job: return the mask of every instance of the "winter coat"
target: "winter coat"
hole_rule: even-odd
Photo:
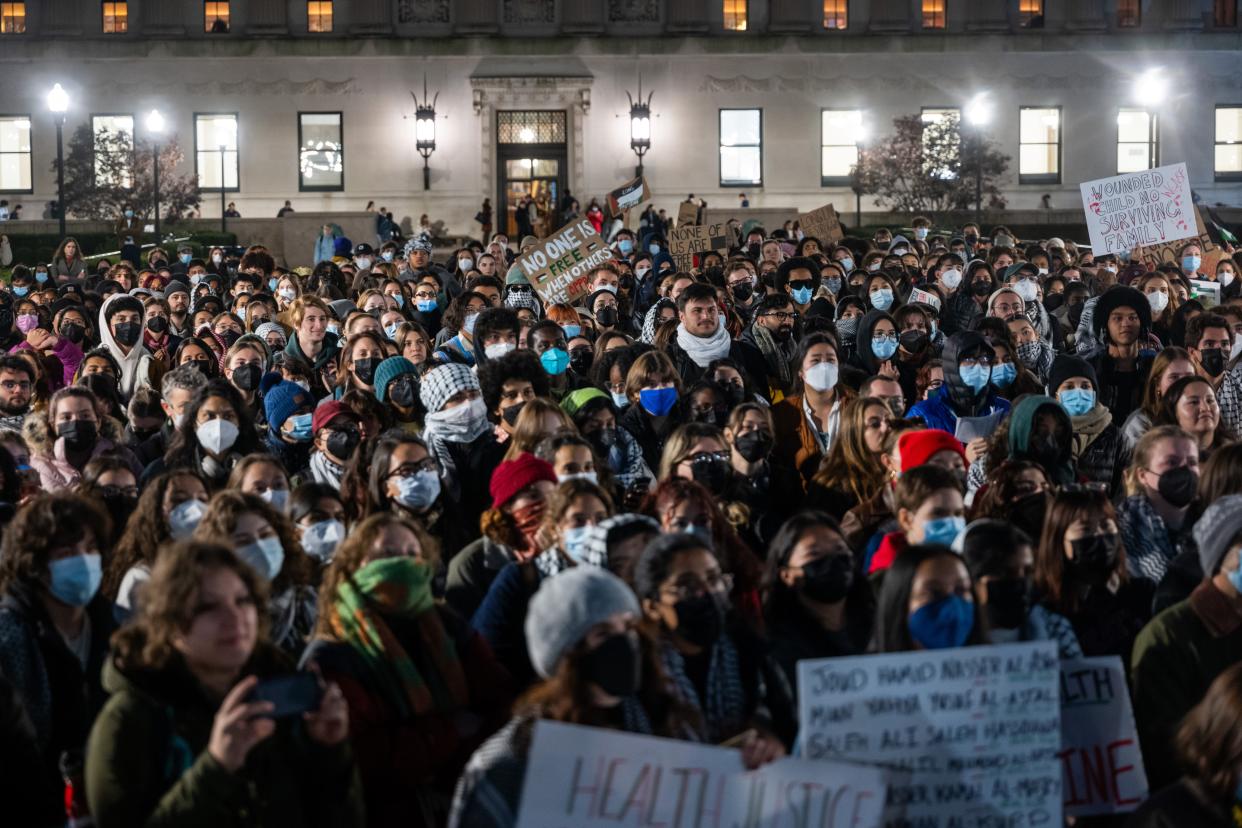
[[[629,406],[621,415],[618,423],[637,443],[641,449],[643,460],[649,469],[658,469],[664,444],[667,438],[680,424],[676,407],[665,420],[664,425],[657,429],[655,421],[638,402]]]
[[[515,559],[513,551],[508,547],[483,535],[458,552],[449,562],[446,587],[444,596],[445,602],[463,618],[471,618],[486,596],[491,585],[501,570]]]
[[[976,330],[984,315],[984,311],[974,296],[967,289],[968,285],[964,282],[961,288],[948,298],[944,309],[941,314],[942,327],[945,333],[950,335],[963,331],[971,331]]]
[[[40,416],[27,416],[22,432],[31,453],[30,464],[38,473],[44,490],[50,492],[66,489],[76,484],[81,478],[81,472],[70,463],[65,455],[63,440],[50,433],[45,419]],[[123,427],[115,420],[108,416],[99,425],[99,435],[90,455],[92,459],[107,452],[123,459],[137,477],[141,475],[143,469],[131,451],[122,444]]]
[[[809,487],[825,454],[804,409],[804,396],[800,394],[787,398],[771,407],[775,430],[775,445],[771,456],[772,462],[776,465],[797,470],[804,488]],[[839,385],[836,389],[836,399],[834,409],[837,413],[853,395]]]
[[[981,335],[972,331],[956,333],[947,340],[943,350],[944,380],[943,386],[926,399],[912,405],[906,417],[922,417],[927,428],[943,430],[955,435],[958,416],[983,416],[999,412],[1008,413],[1010,405],[1009,401],[999,396],[994,385],[989,384],[979,393],[965,383],[960,374],[960,363],[961,355],[987,345]]]
[[[732,360],[740,367],[748,385],[755,388],[767,388],[764,379],[767,375],[767,367],[763,356],[757,347],[743,340],[732,340],[727,358]],[[684,349],[680,347],[674,339],[669,345],[668,353],[682,379],[683,386],[688,389],[704,377],[706,369],[698,365]]]
[[[320,826],[333,828],[364,825],[364,814],[358,774],[348,745],[327,747],[310,740],[299,717],[278,720],[275,733],[251,749],[241,770],[228,772],[207,750],[219,701],[210,697],[177,656],[163,669],[126,669],[109,660],[104,669],[104,686],[112,695],[92,730],[86,764],[87,791],[92,813],[99,828],[118,826],[211,826]],[[270,645],[261,643],[242,672],[265,679],[292,673],[292,664]],[[356,725],[351,716],[351,736]]]

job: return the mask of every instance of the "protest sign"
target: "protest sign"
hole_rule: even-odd
[[[806,237],[814,237],[824,243],[841,241],[844,237],[838,216],[832,204],[828,204],[811,212],[799,215],[798,219],[800,228]]]
[[[1199,271],[1206,274],[1214,275],[1217,262],[1225,254],[1211,239],[1197,207],[1193,207],[1197,235],[1193,238],[1135,247],[1130,254],[1131,261],[1140,261],[1150,270],[1154,270],[1162,265],[1171,264],[1180,265],[1179,256],[1180,250],[1191,241],[1197,241],[1202,251],[1202,260]]]
[[[879,828],[885,795],[885,771],[872,767],[783,759],[751,772],[745,771],[739,750],[540,720],[535,727],[516,828],[615,828],[620,825],[671,828],[705,828],[709,826],[799,826]]]
[[[881,766],[906,775],[889,777],[885,823],[931,827],[997,825],[1056,826],[1061,824],[1060,766],[1057,755],[1061,741],[1057,649],[1053,642],[1025,643],[801,661],[798,666],[802,758],[844,760]]]
[[[1066,815],[1081,817],[1133,811],[1147,796],[1148,786],[1125,676],[1119,656],[1107,656],[1061,662],[1061,749],[1063,803]]]
[[[688,271],[694,268],[694,255],[713,251],[726,255],[733,246],[735,237],[733,228],[725,223],[708,225],[691,225],[672,228],[668,231],[669,252],[673,259],[677,270]]]
[[[650,193],[644,176],[632,180],[621,187],[610,192],[607,197],[608,216],[613,217],[618,216],[650,199]]]
[[[697,224],[700,208],[697,203],[690,201],[685,201],[680,203],[678,211],[676,223],[678,227],[689,225]]]
[[[1194,209],[1185,162],[1149,170],[1124,174],[1082,183],[1080,189],[1093,252],[1097,256],[1109,253],[1126,253],[1137,247],[1161,244],[1194,237],[1197,231],[1192,216]]]
[[[522,273],[535,289],[545,304],[564,303],[572,304],[588,293],[587,274],[595,267],[613,258],[612,252],[587,219],[577,219],[539,242],[533,248],[519,258],[516,263]]]

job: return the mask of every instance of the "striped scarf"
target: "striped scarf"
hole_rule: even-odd
[[[684,658],[671,642],[665,642],[660,646],[663,665],[676,693],[685,704],[699,712],[707,729],[707,742],[718,743],[740,732],[745,723],[745,693],[741,683],[737,651],[728,634],[722,632],[712,647],[706,685],[706,705],[701,702],[694,684],[686,672]]]

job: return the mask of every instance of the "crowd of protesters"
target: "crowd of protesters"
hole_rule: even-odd
[[[143,825],[510,826],[517,820],[534,723],[546,719],[714,744],[737,744],[749,768],[792,753],[798,733],[796,663],[805,659],[1039,640],[1052,640],[1063,658],[1116,654],[1125,662],[1152,796],[1131,819],[1135,825],[1235,825],[1242,772],[1242,495],[1242,257],[1190,241],[1157,270],[1056,239],[1022,240],[1007,228],[953,227],[920,216],[908,227],[834,241],[741,224],[735,248],[676,266],[658,222],[608,230],[612,259],[585,274],[585,294],[549,305],[515,262],[537,239],[497,235],[437,257],[427,240],[316,244],[314,268],[279,266],[266,249],[147,249],[138,263],[90,262],[70,237],[43,261],[15,263],[0,299],[0,780],[7,825],[53,826],[89,815],[100,828]],[[313,706],[284,717],[257,689],[308,672],[318,689]],[[1219,288],[1219,304],[1196,298],[1204,280]]]

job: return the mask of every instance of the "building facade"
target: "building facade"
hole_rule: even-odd
[[[323,0],[129,0],[32,0],[0,4],[0,198],[21,202],[32,219],[55,194],[55,122],[46,95],[57,82],[67,91],[66,135],[82,124],[146,136],[147,113],[158,108],[204,188],[203,217],[219,216],[221,182],[243,216],[273,216],[287,198],[299,211],[358,211],[370,200],[414,221],[425,212],[458,233],[478,233],[472,218],[489,197],[504,229],[520,195],[598,197],[632,177],[638,160],[631,148],[631,103],[650,97],[649,149],[642,163],[660,204],[670,207],[691,192],[715,206],[739,205],[813,208],[832,200],[844,212],[855,203],[848,176],[859,145],[890,132],[893,117],[920,112],[925,120],[963,114],[963,128],[983,129],[1012,158],[1004,195],[1012,208],[1076,207],[1079,181],[1159,164],[1187,161],[1195,190],[1210,203],[1238,204],[1242,175],[1242,43],[1237,0]],[[416,106],[426,104],[424,87],[435,106],[434,149],[427,160],[431,190],[425,190]]]

